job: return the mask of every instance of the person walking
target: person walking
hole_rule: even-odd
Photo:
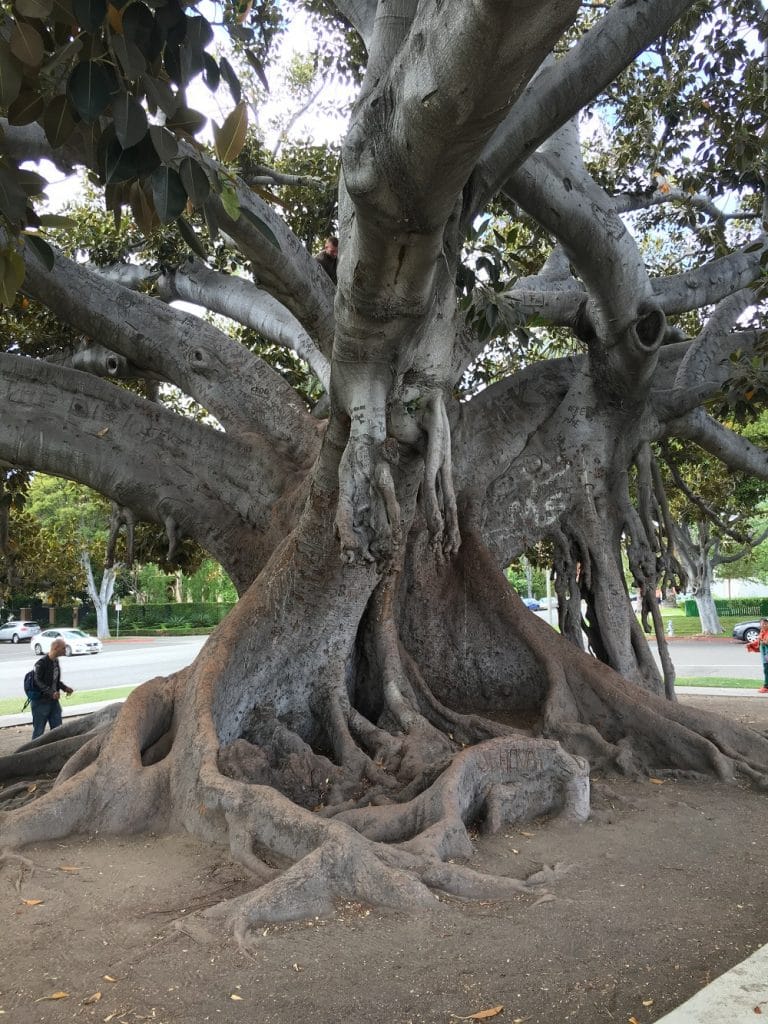
[[[757,639],[747,645],[747,650],[760,653],[763,670],[764,678],[763,686],[758,689],[758,692],[762,694],[768,694],[768,619],[763,617],[760,621],[760,630]]]
[[[52,643],[48,653],[37,661],[34,668],[35,680],[35,689],[30,696],[33,726],[33,739],[42,735],[47,724],[52,729],[59,727],[62,723],[62,714],[60,702],[60,690],[70,695],[75,691],[63,683],[58,659],[65,653],[66,645],[63,639],[56,639]]]

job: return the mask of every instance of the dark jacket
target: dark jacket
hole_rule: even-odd
[[[58,660],[52,659],[46,655],[42,657],[36,662],[34,667],[36,687],[40,695],[38,699],[47,700],[52,700],[56,691],[63,688]]]

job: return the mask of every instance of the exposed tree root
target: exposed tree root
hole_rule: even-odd
[[[290,559],[307,555],[305,550],[279,552],[278,569],[255,587],[207,643],[193,667],[168,679],[156,679],[132,692],[115,721],[33,744],[13,758],[34,757],[36,769],[68,742],[78,743],[51,790],[27,805],[0,813],[0,843],[5,849],[96,828],[105,833],[180,826],[197,836],[228,845],[232,857],[252,873],[256,890],[205,913],[226,920],[244,944],[253,930],[268,923],[328,913],[343,899],[404,909],[437,906],[434,890],[462,898],[500,899],[525,893],[539,894],[563,869],[546,869],[527,879],[487,877],[465,863],[471,856],[470,824],[491,831],[544,814],[561,813],[582,822],[590,811],[587,761],[628,773],[660,771],[730,779],[738,774],[764,787],[768,776],[768,739],[752,731],[644,692],[574,647],[528,613],[467,534],[459,556],[460,586],[446,592],[461,595],[464,623],[483,622],[476,636],[463,636],[430,666],[429,644],[418,645],[418,661],[405,648],[395,610],[403,588],[396,565],[382,579],[369,569],[346,569],[377,592],[367,605],[341,581],[295,663],[317,667],[313,676],[291,688],[274,686],[293,667],[292,651],[269,646],[294,610]],[[455,699],[463,672],[488,666],[481,685],[464,692],[483,693],[486,709],[502,706],[510,637],[520,646],[522,671],[537,674],[541,694],[535,715],[522,678],[520,705],[530,726],[523,729],[495,720]],[[354,598],[357,630],[338,622]],[[255,621],[256,638],[239,650],[236,642]],[[312,595],[301,591],[301,614],[313,611]],[[321,649],[314,638],[331,632],[334,640]],[[433,553],[445,574],[458,570]],[[500,651],[498,673],[486,650]],[[479,643],[485,662],[474,661]],[[518,709],[508,700],[511,718]]]
[[[121,704],[114,704],[96,713],[68,721],[57,729],[46,732],[42,736],[23,745],[13,754],[0,758],[0,779],[26,778],[60,771],[72,756],[91,741],[106,732],[119,712]]]

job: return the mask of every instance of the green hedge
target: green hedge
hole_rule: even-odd
[[[163,626],[177,628],[196,628],[217,626],[234,605],[230,603],[169,603],[163,604],[123,605],[120,615],[120,629],[141,631],[144,627],[154,629]],[[116,622],[116,613],[110,604],[109,615],[110,626]]]
[[[768,597],[755,597],[752,598],[715,599],[715,607],[719,616],[729,616],[741,618],[753,618],[768,617]],[[699,613],[695,600],[689,599],[684,602],[686,617],[697,617]]]

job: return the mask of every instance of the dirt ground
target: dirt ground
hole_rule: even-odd
[[[219,849],[202,846],[186,836],[86,837],[28,847],[34,870],[21,872],[16,862],[0,867],[1,924],[0,1015],[13,1024],[68,1021],[247,1024],[334,1024],[447,1024],[483,1010],[504,1007],[494,1020],[532,1024],[654,1021],[768,940],[768,809],[765,796],[741,786],[650,780],[643,783],[596,779],[593,788],[593,817],[581,827],[546,819],[476,840],[475,866],[484,871],[524,876],[544,865],[564,862],[573,866],[542,902],[525,895],[507,903],[436,900],[434,912],[411,916],[357,906],[341,906],[331,919],[265,929],[251,953],[241,952],[224,933],[195,917],[195,911],[250,888],[247,876]],[[725,713],[762,730],[768,729],[768,700],[686,696],[681,701]],[[0,751],[14,748],[29,729],[0,731]]]

